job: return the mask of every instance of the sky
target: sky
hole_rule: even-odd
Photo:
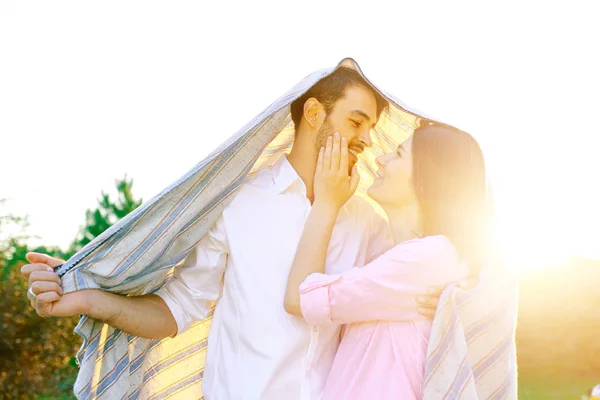
[[[511,259],[526,266],[536,266],[570,255],[600,259],[600,158],[596,153],[600,128],[594,123],[600,104],[600,61],[597,50],[600,28],[588,3],[575,1],[565,5],[507,1],[496,4],[473,2],[304,1],[293,7],[286,2],[108,1],[98,2],[1,0],[0,11],[0,198],[9,199],[0,211],[30,216],[29,234],[38,236],[41,244],[67,246],[84,220],[85,210],[95,206],[101,190],[113,193],[115,180],[126,175],[134,180],[134,194],[148,200],[186,172],[259,112],[312,71],[336,65],[343,57],[353,57],[372,81],[398,98],[408,107],[472,133],[483,147],[498,206],[498,237]]]

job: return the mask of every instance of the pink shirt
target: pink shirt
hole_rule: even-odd
[[[432,286],[442,285],[463,279],[467,276],[467,269],[458,259],[455,248],[445,236],[431,236],[404,242],[395,246],[367,265],[337,275],[313,274],[307,277],[300,287],[302,313],[309,325],[347,324],[326,385],[324,399],[420,399],[422,395],[426,353],[432,321],[417,313],[416,297]]]

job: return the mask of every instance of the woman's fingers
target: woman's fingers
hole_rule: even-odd
[[[339,170],[340,166],[341,153],[340,149],[341,141],[340,136],[338,132],[337,131],[334,135],[333,140],[333,144],[331,160],[331,170],[336,172]]]
[[[353,194],[356,190],[360,181],[360,176],[357,169],[356,165],[354,165],[351,172],[350,183],[350,193]]]
[[[417,310],[419,313],[420,314],[431,319],[433,319],[435,316],[436,309],[432,308],[428,308],[420,307]]]
[[[324,160],[325,148],[323,147],[321,147],[319,151],[316,168],[316,172],[320,174],[321,173],[323,172],[323,166]]]
[[[326,143],[325,150],[323,168],[324,171],[329,171],[331,168],[332,148],[333,146],[333,140],[332,136],[329,136]]]
[[[340,164],[339,169],[342,174],[347,174],[348,172],[348,147],[347,140],[344,136],[341,140],[340,151]]]
[[[348,174],[348,148],[347,139],[337,132],[332,136],[328,137],[324,151],[323,162],[317,161],[317,166],[322,165],[323,171],[340,172],[344,174]]]
[[[447,286],[431,286],[433,287],[429,287],[427,291],[427,294],[433,297],[439,298]]]
[[[464,290],[468,290],[472,289],[478,285],[479,281],[477,278],[470,278],[459,282],[457,286]]]
[[[348,169],[349,167],[348,141],[337,132],[333,136],[329,136],[326,141],[325,147],[320,149],[317,160],[314,185],[315,197],[323,201],[342,206],[354,192],[358,186],[359,178],[357,170],[354,168],[350,177]]]

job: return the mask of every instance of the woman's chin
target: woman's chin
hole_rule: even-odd
[[[367,188],[367,194],[369,197],[377,202],[378,196],[377,184],[375,181],[372,185]]]
[[[367,189],[367,195],[373,200],[381,206],[388,205],[394,201],[390,202],[393,198],[393,196],[390,200],[390,194],[387,187],[383,183],[383,178],[376,178],[372,185]]]

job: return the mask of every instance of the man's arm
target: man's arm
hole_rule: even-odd
[[[163,300],[159,296],[152,295],[133,297],[129,297],[93,289],[78,291],[63,295],[59,276],[53,272],[53,268],[63,263],[63,261],[40,253],[28,253],[27,258],[30,263],[21,268],[22,274],[28,279],[29,289],[36,297],[28,293],[28,297],[32,306],[41,317],[64,317],[78,315],[86,315],[104,322],[116,328],[133,335],[148,338],[162,338],[174,335],[177,331],[177,325],[173,316]]]
[[[160,297],[155,295],[135,296],[130,297],[116,294],[96,289],[89,289],[70,293],[61,296],[54,291],[43,292],[37,295],[35,308],[38,314],[43,317],[61,317],[77,315],[85,315],[106,323],[114,328],[139,337],[154,339],[160,339],[175,335],[177,331],[177,324],[171,312],[165,303]]]
[[[210,309],[210,303],[218,298],[228,254],[228,247],[222,216],[186,258],[182,265],[176,267],[172,276],[166,281],[164,286],[153,295],[135,296],[124,296],[96,289],[77,291],[63,295],[60,286],[60,279],[51,269],[62,262],[42,254],[30,253],[27,259],[32,263],[22,267],[22,272],[29,280],[29,288],[36,296],[35,300],[29,293],[28,296],[38,314],[43,317],[57,317],[77,315],[85,315],[104,322],[115,328],[136,336],[147,338],[161,338],[173,336],[184,331],[194,322],[205,318]]]
[[[162,298],[155,295],[150,295],[129,297],[99,290],[87,290],[81,292],[87,295],[86,309],[81,314],[86,315],[104,322],[113,327],[135,336],[152,339],[160,339],[173,336],[177,333],[177,322]]]

